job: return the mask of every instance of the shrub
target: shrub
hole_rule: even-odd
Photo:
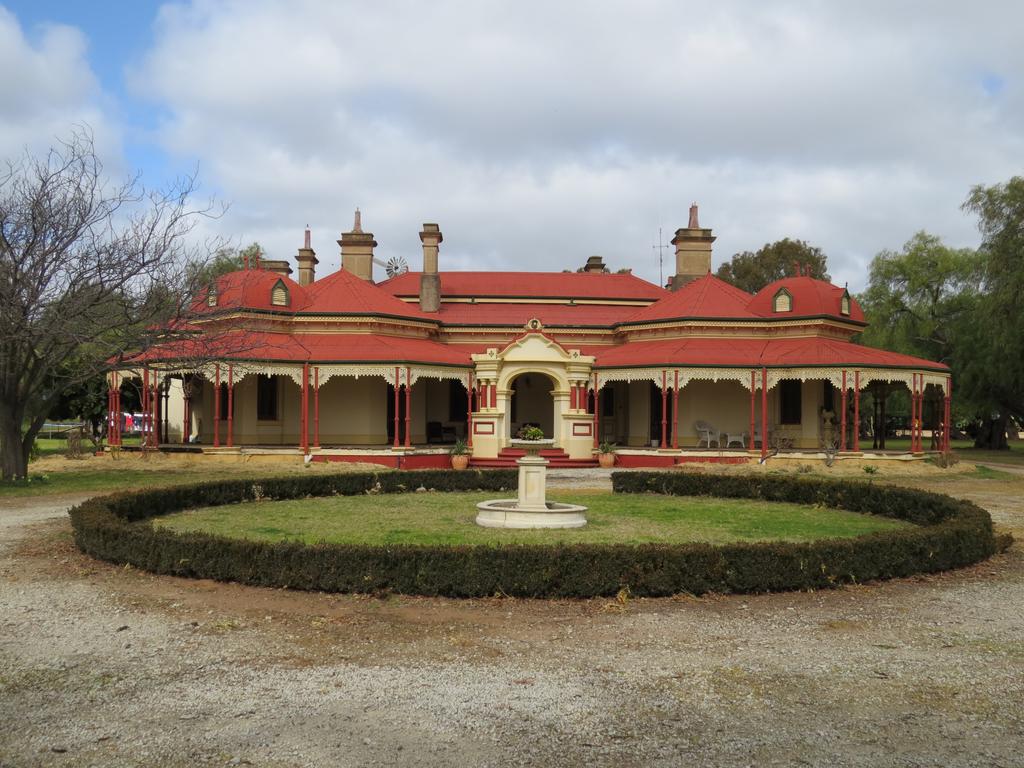
[[[504,490],[514,487],[517,474],[512,470],[455,472],[442,470],[348,474],[227,481],[95,498],[71,510],[76,542],[83,551],[111,562],[131,564],[157,573],[235,581],[251,585],[340,592],[390,592],[476,598],[500,593],[530,597],[610,597],[626,587],[633,596],[663,596],[683,592],[737,592],[821,588],[844,583],[937,571],[968,565],[991,555],[996,546],[989,514],[969,502],[923,491],[842,481],[785,476],[725,476],[684,473],[613,473],[615,492],[747,498],[825,506],[907,520],[919,527],[846,539],[804,543],[774,542],[713,546],[708,544],[447,546],[382,546],[254,542],[195,533],[175,533],[140,521],[183,509],[252,500],[258,492],[265,498],[282,499],[336,494],[401,493],[424,487],[440,490]]]

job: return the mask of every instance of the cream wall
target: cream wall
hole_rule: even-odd
[[[320,387],[320,439],[322,445],[388,445],[387,432],[388,385],[379,377],[353,378],[334,377]],[[735,381],[692,381],[680,391],[677,424],[679,446],[690,448],[698,444],[694,423],[698,419],[710,422],[721,433],[741,433],[750,430],[750,391]],[[299,445],[301,389],[291,378],[278,375],[279,421],[256,422],[256,377],[250,374],[234,385],[234,445]],[[650,398],[648,381],[608,383],[615,393],[615,413],[601,413],[602,428],[600,439],[636,447],[650,447]],[[567,396],[544,372],[531,371],[532,386],[517,406],[518,423],[532,420],[542,424],[546,434],[566,443],[562,414],[567,411]],[[818,379],[802,382],[801,425],[779,425],[778,387],[769,390],[768,429],[789,437],[797,448],[818,448],[821,443],[820,411],[824,400],[824,383]],[[435,421],[450,425],[447,380],[420,379],[411,390],[412,443],[426,444],[426,422]],[[203,445],[213,444],[213,384],[205,381],[192,398],[193,423]],[[171,442],[180,442],[183,405],[180,382],[172,380],[168,417]],[[498,434],[489,441],[476,436],[475,441],[487,444],[487,454],[505,443]],[[761,428],[761,393],[755,396],[755,424]],[[499,391],[499,410],[509,409],[508,390]],[[227,444],[227,420],[224,412],[221,419],[221,445]],[[311,441],[313,432],[313,407],[311,391],[309,420]],[[399,434],[404,444],[404,421]],[[671,414],[672,397],[667,400]]]
[[[628,382],[628,417],[629,421],[628,438],[628,445],[634,447],[650,447],[650,382],[643,381]]]
[[[172,377],[169,381],[166,403],[167,437],[169,442],[176,444],[182,442],[182,436],[184,416],[184,402],[182,380]]]
[[[677,423],[679,447],[695,447],[699,439],[694,424],[699,420],[708,422],[720,432],[729,433],[749,432],[750,414],[750,391],[735,381],[721,380],[717,382],[707,381],[691,381],[679,392],[679,411]],[[760,427],[760,392],[757,392],[756,423]],[[723,449],[726,442],[724,436],[722,442]],[[670,394],[669,409],[672,404]]]
[[[389,394],[384,378],[372,377],[333,377],[319,387],[319,431],[321,445],[385,445],[389,443],[387,434]],[[236,383],[234,397],[234,444],[239,445],[297,445],[301,443],[300,428],[301,388],[288,377],[278,376],[278,421],[256,421],[257,384],[255,375],[250,375]],[[432,380],[421,380],[412,386],[410,402],[412,443],[425,443],[427,419],[446,421],[448,403],[447,382]],[[209,446],[213,441],[213,384],[204,381],[201,393],[193,397],[194,419],[201,422],[201,442]],[[309,428],[311,442],[314,434],[314,405],[312,388],[309,399]],[[226,412],[221,422],[221,444],[227,442]],[[404,442],[405,420],[400,424],[400,439]],[[405,391],[401,389],[400,396],[404,408]]]
[[[383,378],[372,376],[357,378],[337,376],[320,386],[319,401],[320,445],[384,445],[387,441],[387,383]],[[310,423],[312,436],[314,412],[311,392],[310,397]],[[297,395],[301,399],[301,390]]]

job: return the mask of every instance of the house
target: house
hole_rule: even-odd
[[[262,261],[222,277],[195,301],[197,341],[168,343],[140,354],[110,375],[112,424],[120,407],[120,387],[128,380],[141,383],[150,424],[146,440],[149,446],[184,444],[203,452],[238,453],[258,451],[310,455],[315,460],[367,460],[395,466],[439,466],[447,463],[445,444],[465,438],[478,466],[510,463],[509,439],[524,425],[536,425],[555,440],[552,460],[566,465],[591,463],[600,442],[615,442],[623,465],[661,465],[693,460],[745,461],[763,457],[771,450],[858,453],[861,393],[880,384],[907,389],[912,399],[914,436],[911,451],[921,453],[925,399],[940,404],[938,420],[948,426],[950,371],[943,364],[860,345],[851,340],[865,327],[863,312],[847,290],[797,272],[750,295],[711,274],[713,232],[700,226],[695,205],[687,226],[675,232],[675,272],[666,288],[606,267],[594,256],[577,272],[446,272],[439,269],[442,232],[436,223],[422,225],[422,269],[376,280],[373,234],[363,231],[358,210],[352,230],[340,235],[341,270],[318,277],[308,228],[297,256],[297,281],[287,261]]]

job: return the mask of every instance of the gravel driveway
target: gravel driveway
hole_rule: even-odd
[[[954,573],[812,593],[616,601],[449,600],[393,597],[387,599],[297,593],[160,577],[91,561],[74,550],[64,510],[73,498],[9,502],[0,508],[0,766],[168,766],[225,765],[294,766],[432,765],[671,766],[1024,766],[1024,558],[1019,544],[984,564]],[[990,508],[999,524],[1024,539],[1024,479],[950,481],[949,488]]]

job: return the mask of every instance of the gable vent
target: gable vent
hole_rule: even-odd
[[[282,281],[279,280],[272,288],[271,297],[271,303],[275,306],[289,306],[289,293],[287,288]]]
[[[773,299],[773,312],[788,312],[792,311],[792,297],[790,293],[784,289],[780,289],[775,295]]]

